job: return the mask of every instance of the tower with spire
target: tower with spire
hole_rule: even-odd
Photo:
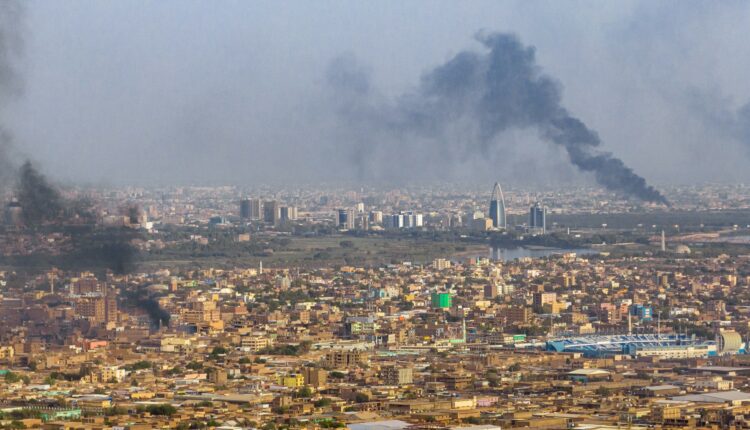
[[[500,185],[496,182],[494,185],[490,202],[489,215],[492,221],[493,227],[503,229],[507,228],[505,206],[503,194]]]

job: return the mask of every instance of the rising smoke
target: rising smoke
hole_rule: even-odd
[[[62,200],[60,195],[56,188],[49,184],[45,176],[38,172],[28,160],[20,167],[16,196],[22,208],[24,221],[27,226],[35,226],[47,222],[59,219],[61,215],[63,207]]]
[[[19,95],[22,87],[22,81],[17,70],[17,66],[22,52],[23,44],[22,31],[20,25],[24,11],[20,2],[8,0],[0,2],[0,193],[15,179],[16,167],[12,160],[12,143],[13,137],[3,120],[7,103],[11,99]]]
[[[739,109],[736,114],[733,128],[736,138],[750,149],[750,101]]]
[[[46,224],[53,223],[70,235],[73,246],[66,258],[88,267],[105,267],[119,274],[129,273],[134,267],[134,259],[137,252],[130,242],[139,236],[135,230],[127,228],[106,229],[96,231],[76,225],[82,220],[91,223],[94,217],[90,203],[82,200],[67,200],[62,197],[57,187],[53,184],[28,161],[19,166],[14,153],[12,134],[2,119],[8,101],[19,94],[22,87],[22,77],[18,72],[17,65],[23,44],[21,27],[24,13],[21,1],[1,0],[0,5],[0,192],[11,186],[15,186],[14,193],[22,209],[23,219],[26,228],[36,228]],[[152,318],[168,323],[170,317],[151,297],[136,297],[135,304],[142,307]]]
[[[338,113],[348,126],[355,129],[346,142],[350,147],[351,159],[363,169],[375,151],[374,147],[386,140],[398,141],[397,151],[408,145],[422,145],[420,153],[437,158],[439,163],[449,165],[456,154],[452,149],[460,145],[463,153],[488,154],[497,149],[502,133],[518,129],[536,131],[540,137],[563,148],[572,164],[582,171],[592,173],[598,183],[610,190],[646,201],[667,204],[664,197],[618,158],[600,149],[601,141],[597,133],[567,111],[561,104],[561,85],[541,71],[535,60],[535,48],[523,46],[515,35],[500,33],[479,33],[476,38],[485,48],[482,52],[464,51],[424,75],[415,89],[396,98],[394,102],[385,101],[373,92],[366,72],[349,57],[336,58],[328,68],[327,81],[334,91]],[[425,141],[431,142],[432,147],[425,147]]]

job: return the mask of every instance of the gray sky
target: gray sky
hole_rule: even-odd
[[[27,3],[23,95],[2,110],[15,135],[16,149],[40,163],[50,176],[63,180],[98,183],[218,183],[289,182],[360,178],[340,129],[348,127],[334,112],[324,76],[329,63],[343,54],[353,57],[370,79],[379,96],[386,100],[413,91],[423,74],[463,50],[482,50],[473,37],[480,30],[516,33],[524,44],[536,47],[536,62],[562,85],[562,105],[601,135],[602,145],[651,182],[750,181],[750,142],[742,142],[747,125],[738,124],[737,110],[750,100],[750,46],[747,42],[750,2],[636,1],[520,1],[452,2],[430,1],[298,1],[84,1],[31,0]],[[454,165],[431,170],[430,163],[403,163],[384,170],[376,164],[367,177],[430,180],[436,177],[522,182],[524,177],[577,182],[592,180],[569,166],[564,152],[523,129],[501,135],[495,152],[457,157]]]

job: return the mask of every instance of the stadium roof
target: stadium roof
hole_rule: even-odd
[[[681,335],[651,334],[624,334],[620,335],[593,335],[562,338],[548,341],[545,346],[548,351],[563,352],[581,352],[588,356],[595,355],[617,354],[622,353],[628,346],[634,346],[640,349],[663,348],[703,344],[708,342],[702,342],[695,339]]]
[[[350,430],[400,430],[405,429],[411,425],[406,422],[398,420],[383,420],[385,421],[380,421],[361,423],[351,424],[347,425]]]
[[[725,403],[741,401],[750,401],[750,393],[743,392],[734,390],[735,391],[728,391],[709,393],[695,394],[673,397],[672,400],[702,403]]]
[[[606,375],[610,374],[610,372],[602,369],[588,368],[583,368],[585,369],[577,369],[567,373],[570,375],[579,375],[583,376],[602,375]]]

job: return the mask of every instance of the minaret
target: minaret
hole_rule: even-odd
[[[661,312],[658,312],[657,323],[657,336],[661,335],[660,334],[660,324],[661,326],[660,320],[660,316]]]
[[[504,229],[507,227],[505,206],[503,194],[500,185],[496,182],[494,185],[490,202],[489,217],[492,219],[493,227]]]
[[[628,311],[628,335],[632,335],[632,315],[630,311]]]
[[[554,327],[553,318],[551,314],[549,319],[550,321],[550,328],[548,337],[550,338],[554,338]]]
[[[263,273],[263,268],[262,261],[260,261],[259,266],[259,274],[262,275]]]
[[[665,232],[663,229],[661,232],[661,250],[662,252],[666,252],[666,243]]]

